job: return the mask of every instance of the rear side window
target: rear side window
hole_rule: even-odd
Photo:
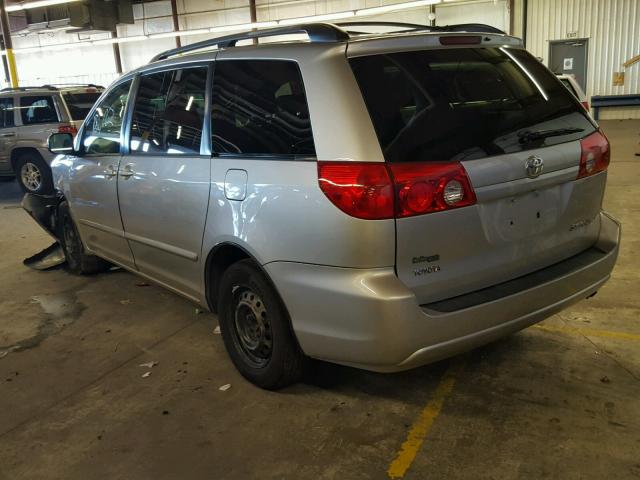
[[[59,121],[55,107],[51,96],[31,96],[29,97],[22,97],[20,100],[20,104],[22,123],[26,125],[34,124],[55,123]]]
[[[102,92],[73,93],[70,92],[62,94],[72,119],[75,120],[84,120],[93,106],[100,96]]]
[[[563,85],[538,61],[524,50],[501,48],[456,48],[395,53],[352,58],[350,62],[361,90],[386,160],[392,162],[431,161],[458,161],[476,159],[576,140],[596,130],[584,111]]]
[[[178,154],[199,155],[204,118],[207,67],[195,67],[150,74],[141,77],[137,96],[134,108],[130,147],[132,152],[138,152],[160,154]]]
[[[302,78],[298,65],[293,61],[271,60],[222,60],[217,62],[214,72],[212,118],[212,144],[214,152],[249,155],[298,156],[314,156],[315,152],[308,107]]]
[[[0,101],[0,128],[6,128],[14,126],[14,107],[12,98],[2,98]]]
[[[86,120],[84,128],[83,145],[86,153],[93,154],[115,154],[120,152],[121,133],[121,129],[126,109],[127,101],[131,85],[131,79],[113,88],[96,108],[92,116]]]

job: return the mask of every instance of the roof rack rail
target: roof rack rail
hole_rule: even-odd
[[[374,21],[349,21],[334,24],[339,27],[377,26],[394,27],[402,28],[414,31],[447,32],[471,32],[494,33],[505,34],[505,32],[489,25],[476,23],[457,24],[442,26],[433,26],[400,22]],[[351,31],[347,29],[348,34]]]
[[[436,31],[451,32],[468,32],[473,33],[478,32],[482,33],[486,33],[507,34],[504,31],[492,26],[486,24],[474,23],[466,23],[464,24],[456,24],[443,26],[433,27],[429,28],[436,28],[435,32]]]
[[[47,86],[51,86],[59,88],[60,87],[64,88],[67,87],[83,87],[100,88],[104,88],[104,86],[91,83],[53,83],[55,84],[50,84]]]
[[[37,90],[44,90],[42,89],[51,90],[57,90],[59,89],[51,85],[44,85],[42,86],[36,86],[14,87],[7,87],[0,90],[0,92],[22,91]]]
[[[327,23],[310,23],[308,24],[303,24],[257,30],[224,36],[202,41],[185,46],[165,51],[152,58],[152,62],[165,59],[173,56],[205,48],[217,46],[219,48],[233,47],[240,40],[254,39],[272,36],[306,33],[312,43],[329,43],[349,40],[349,34],[335,25]]]
[[[505,32],[489,25],[472,23],[441,26],[432,26],[409,23],[376,21],[370,22],[364,21],[356,22],[324,23],[311,23],[256,30],[214,38],[173,49],[165,51],[153,57],[151,62],[163,60],[173,56],[215,46],[219,48],[234,47],[238,41],[274,36],[306,33],[312,43],[329,43],[347,41],[350,37],[348,31],[340,27],[361,26],[383,26],[405,28],[412,31],[449,32],[476,32],[505,34]]]
[[[336,22],[335,25],[339,27],[364,26],[376,26],[395,27],[416,30],[428,29],[432,27],[425,25],[410,23],[401,22],[381,21],[348,21],[346,22]]]

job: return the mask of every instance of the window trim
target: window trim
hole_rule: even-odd
[[[152,68],[136,73],[129,98],[134,100],[128,103],[125,115],[124,143],[122,144],[121,153],[124,156],[174,158],[211,158],[210,118],[212,97],[211,88],[213,80],[214,60],[203,60],[194,62],[166,65]],[[130,148],[133,114],[139,90],[140,80],[142,76],[165,72],[191,68],[202,68],[206,68],[205,93],[205,107],[201,140],[199,154],[170,154],[166,152],[152,152],[132,151]]]
[[[26,127],[38,125],[56,124],[62,122],[61,117],[62,117],[57,105],[53,94],[42,94],[38,95],[21,95],[18,100],[19,104],[20,115],[21,125]],[[33,98],[38,98],[42,99],[47,97],[51,99],[51,104],[56,115],[57,119],[52,121],[40,122],[25,122],[25,118],[23,114],[23,105],[22,103],[24,99]],[[33,106],[33,103],[30,105],[28,106]]]
[[[14,124],[10,126],[8,126],[0,124],[0,130],[12,128],[16,128],[16,121],[15,123],[16,117],[15,98],[12,96],[8,96],[0,98],[0,102],[3,100],[9,100],[11,103],[11,111],[13,118],[12,122]]]
[[[315,154],[282,154],[260,153],[217,152],[213,149],[212,134],[213,134],[211,118],[211,113],[207,116],[210,123],[210,128],[208,137],[213,158],[228,158],[254,160],[268,160],[275,161],[279,160],[286,161],[317,161],[316,139],[313,127],[313,122],[311,118],[311,111],[309,104],[304,78],[300,64],[297,60],[289,58],[270,58],[232,57],[218,59],[213,63],[230,62],[255,61],[277,61],[289,63],[293,63],[296,67],[302,81],[302,87],[309,114],[309,120],[311,128],[311,136],[313,140]],[[213,108],[213,81],[213,77],[209,91],[211,97],[210,104],[211,112]]]
[[[100,97],[95,103],[91,110],[83,122],[81,128],[76,137],[78,144],[78,148],[75,149],[79,155],[90,158],[100,156],[104,157],[121,156],[123,153],[123,135],[127,117],[127,113],[129,108],[131,95],[135,80],[135,77],[126,76],[128,77],[122,79],[104,91]],[[120,130],[120,148],[119,152],[109,153],[87,153],[84,146],[84,136],[86,132],[87,121],[93,116],[98,107],[102,105],[102,100],[108,96],[112,92],[127,82],[131,82],[127,99],[127,105],[125,111],[125,115]]]
[[[214,152],[212,156],[215,158],[226,158],[242,160],[257,160],[280,161],[284,161],[313,162],[317,162],[317,155],[303,154],[264,154],[250,153],[250,154],[230,152]]]

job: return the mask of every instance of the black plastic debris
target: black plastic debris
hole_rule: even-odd
[[[66,261],[64,251],[59,243],[56,242],[38,253],[30,257],[23,260],[23,264],[28,267],[40,271],[54,268],[64,264]]]

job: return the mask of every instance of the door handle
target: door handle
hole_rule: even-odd
[[[122,177],[126,178],[130,177],[134,175],[134,173],[132,169],[132,165],[131,164],[127,164],[120,173],[119,175]]]
[[[113,165],[109,165],[106,170],[105,175],[108,178],[112,178],[117,175],[117,171],[116,169]]]
[[[14,137],[15,135],[15,133],[2,133],[1,135],[0,133],[0,137],[5,138],[10,137]]]

